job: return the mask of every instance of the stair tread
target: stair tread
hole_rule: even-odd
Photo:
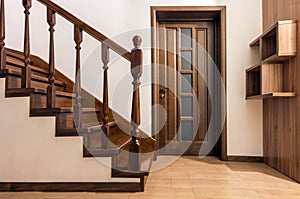
[[[115,155],[121,152],[122,150],[123,149],[130,144],[131,138],[132,137],[125,133],[119,133],[116,135],[117,134],[108,136],[109,141],[108,144],[108,148],[102,149],[104,148],[88,148],[88,157],[102,157]]]
[[[62,107],[58,108],[35,108],[31,109],[31,113],[36,114],[38,115],[39,113],[42,114],[54,114],[54,115],[58,113],[73,113],[74,111],[73,107]],[[82,112],[84,113],[95,112],[100,112],[100,109],[98,108],[82,108]]]
[[[31,92],[32,93],[46,94],[47,93],[47,89],[39,88],[8,88],[10,89],[6,89],[6,93],[10,96],[14,96],[15,93],[15,96],[29,96]],[[72,93],[60,91],[56,91],[56,95],[58,96],[62,96],[71,98],[75,95]]]
[[[123,168],[125,169],[123,170],[124,169],[120,170],[112,168],[112,176],[115,177],[123,177],[128,178],[139,177],[148,176],[149,174],[149,172],[147,171],[133,172],[128,171],[128,170],[126,171],[127,168]]]
[[[48,78],[40,76],[35,74],[31,74],[31,79],[41,81],[47,83],[48,83]],[[10,75],[14,75],[19,76],[21,77],[22,75],[21,71],[17,71],[13,69],[6,69],[8,70],[8,74]],[[56,85],[64,87],[66,86],[66,84],[58,80],[55,80],[55,85]]]
[[[22,55],[20,51],[20,53],[17,53],[18,51],[11,49],[5,47],[6,51],[6,53],[8,56],[6,57],[10,56],[15,57],[13,58],[24,60],[24,55]]]
[[[81,129],[77,128],[61,128],[57,129],[59,132],[64,133],[70,133],[77,134],[77,132],[84,133],[91,133],[96,132],[102,130],[102,124],[96,124],[98,125],[89,126],[87,123],[86,127],[80,128]],[[116,122],[114,121],[110,122],[108,124],[110,128],[117,126]]]

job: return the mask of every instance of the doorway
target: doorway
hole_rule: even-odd
[[[222,80],[225,82],[226,67],[225,60],[226,55],[225,44],[225,23],[225,7],[152,7],[152,27],[157,28],[153,31],[152,38],[153,45],[152,56],[152,63],[156,63],[152,71],[152,80],[156,83],[152,85],[152,104],[161,106],[166,112],[162,112],[155,108],[152,114],[153,134],[157,141],[157,151],[162,155],[169,154],[179,155],[183,154],[188,155],[216,155],[225,161],[227,157],[226,128],[223,128],[220,139],[214,128],[208,128],[215,125],[219,120],[217,115],[213,113],[216,105],[210,100],[218,96],[218,87],[214,87],[215,79],[214,73],[217,71],[221,74]],[[216,68],[211,66],[211,62],[215,63]]]

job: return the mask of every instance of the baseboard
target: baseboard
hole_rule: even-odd
[[[0,183],[0,192],[20,192],[27,191],[60,192],[140,192],[144,190],[140,183],[136,182],[103,182],[97,183],[98,182],[93,183],[89,182],[65,182],[61,183],[59,182],[47,183],[49,182],[33,183],[29,182],[23,183],[17,183]]]
[[[228,155],[227,157],[227,161],[238,162],[255,162],[260,163],[264,162],[264,158],[261,156],[232,156]]]

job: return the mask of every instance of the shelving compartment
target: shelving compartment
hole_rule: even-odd
[[[284,21],[279,21],[267,30],[260,36],[250,43],[250,47],[260,46],[261,56],[262,63],[267,63],[282,62],[296,55],[296,37],[297,25],[295,20],[286,20]]]
[[[283,64],[279,63],[275,64],[258,64],[254,66],[253,66],[246,70],[246,99],[260,99],[270,97],[291,97],[295,96],[295,93],[290,91],[284,91],[283,88]]]
[[[246,70],[246,98],[253,96],[256,96],[261,94],[261,65],[256,65]]]

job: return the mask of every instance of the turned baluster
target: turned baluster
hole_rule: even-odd
[[[109,114],[108,94],[108,71],[109,53],[109,48],[104,44],[102,44],[102,61],[104,65],[103,68],[104,72],[103,89],[103,123],[102,130],[103,128],[102,144],[102,148],[107,148],[108,139],[109,133],[109,128],[108,124],[109,118],[108,114]]]
[[[74,40],[76,44],[76,63],[75,82],[75,89],[74,87],[75,95],[75,102],[73,108],[74,106],[74,118],[75,126],[78,128],[82,128],[82,113],[81,94],[81,81],[80,64],[81,66],[80,56],[81,44],[83,39],[82,36],[82,29],[75,25],[74,28]]]
[[[49,57],[48,76],[49,84],[47,88],[47,108],[55,108],[56,104],[56,88],[54,83],[55,81],[55,68],[54,41],[54,27],[56,23],[55,12],[49,8],[47,8],[47,21],[50,27],[49,30],[50,34]]]
[[[29,65],[30,63],[30,40],[29,21],[29,16],[30,14],[29,9],[30,9],[32,5],[32,1],[30,0],[23,0],[23,5],[25,9],[24,13],[25,15],[25,23],[24,42],[24,63],[25,65],[22,70],[22,87],[25,88],[30,88],[31,86],[31,69]]]
[[[138,128],[140,124],[140,100],[139,87],[141,83],[140,78],[142,74],[142,58],[143,54],[141,48],[140,49],[142,40],[140,36],[136,36],[133,38],[134,48],[131,52],[131,73],[133,77],[133,94],[132,103],[131,122],[132,128],[131,135],[132,137],[129,148],[130,152],[129,159],[129,170],[134,171],[139,171],[140,167],[139,162],[139,151],[140,147],[139,134],[139,130]]]
[[[6,67],[6,52],[4,46],[5,48],[5,41],[4,43],[5,37],[5,9],[4,0],[1,0],[0,15],[1,16],[0,23],[0,69],[5,69]]]

